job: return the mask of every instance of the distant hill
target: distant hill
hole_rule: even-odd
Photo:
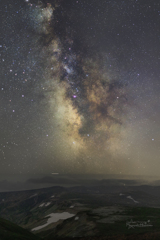
[[[36,236],[28,231],[7,220],[0,218],[0,240],[39,240],[41,239],[37,236]]]

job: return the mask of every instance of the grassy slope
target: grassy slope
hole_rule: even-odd
[[[1,218],[0,219],[0,240],[12,240],[10,239],[18,240],[39,240],[41,239],[28,231],[20,227],[15,224],[14,224],[7,220],[5,220]]]

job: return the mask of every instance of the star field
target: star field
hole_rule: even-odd
[[[0,4],[1,13],[0,54],[1,63],[0,80],[0,152],[1,174],[9,174],[64,173],[129,174],[147,176],[159,176],[160,163],[159,159],[160,145],[160,106],[159,102],[160,80],[160,33],[159,29],[160,11],[160,1],[139,0],[123,1],[71,0],[39,1],[34,0],[18,1],[7,0]]]

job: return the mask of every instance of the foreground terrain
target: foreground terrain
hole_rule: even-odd
[[[0,218],[0,239],[3,240],[12,240],[10,239],[19,240],[39,240],[41,239],[37,236],[36,236],[28,231],[20,227],[15,224],[8,221],[4,219]]]
[[[67,188],[63,187],[54,187],[43,189],[33,190],[14,192],[0,193],[0,216],[4,219],[8,220],[14,223],[13,225],[7,221],[1,220],[0,225],[2,229],[0,233],[1,239],[12,239],[10,238],[5,237],[6,225],[10,226],[11,232],[18,231],[23,232],[21,228],[15,227],[15,223],[24,229],[25,239],[29,236],[29,239],[46,239],[44,240],[68,238],[69,239],[123,239],[160,239],[160,197],[159,193],[160,187],[146,186],[122,186],[110,185],[105,182],[100,182],[99,186],[79,186]],[[22,239],[19,237],[13,239]],[[25,230],[28,230],[26,235]]]

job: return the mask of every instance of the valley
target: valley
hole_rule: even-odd
[[[48,188],[15,192],[10,192],[0,193],[0,216],[4,219],[8,220],[27,230],[40,238],[45,240],[66,238],[99,237],[113,237],[116,235],[120,235],[129,236],[133,234],[146,234],[158,232],[160,225],[160,204],[159,187],[149,186],[120,186],[104,184],[97,186],[82,186],[68,187],[56,186]],[[149,221],[151,224],[145,227],[141,225],[134,227],[128,228],[126,223],[130,221],[145,222]]]

